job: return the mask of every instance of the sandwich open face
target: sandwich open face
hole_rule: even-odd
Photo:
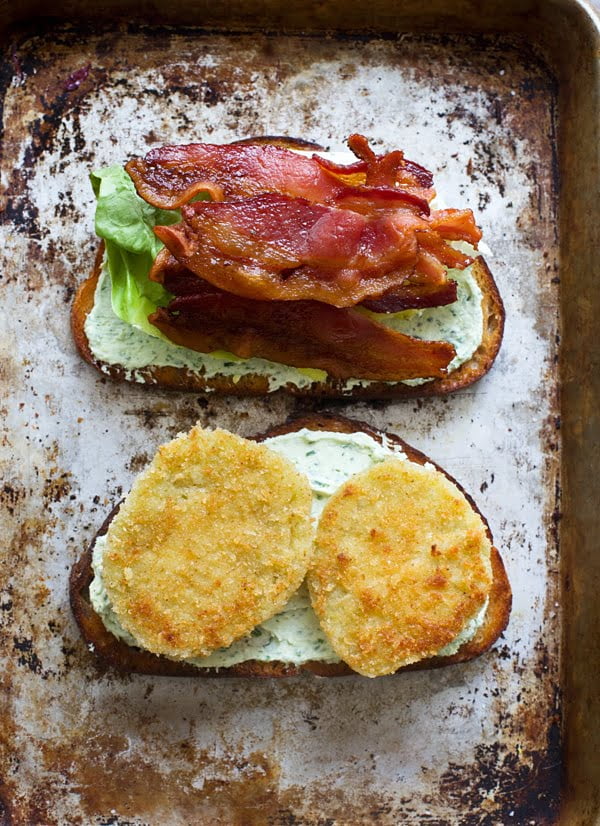
[[[434,667],[473,658],[488,649],[506,627],[512,598],[505,570],[486,523],[472,501],[448,475],[400,439],[338,417],[314,416],[292,422],[253,440],[197,427],[161,448],[147,470],[138,478],[126,500],[113,512],[71,575],[71,603],[85,641],[100,659],[122,671],[171,675],[222,676],[284,676],[306,671],[327,676],[358,673],[372,678],[409,668]]]
[[[72,326],[77,346],[85,359],[113,378],[177,388],[240,394],[262,394],[281,388],[296,394],[363,397],[442,394],[469,385],[487,372],[496,357],[503,333],[503,306],[490,270],[475,250],[482,236],[469,209],[437,209],[431,174],[396,151],[376,155],[362,136],[352,135],[345,161],[322,152],[297,151],[302,142],[283,140],[225,145],[197,144],[153,150],[147,156],[91,175],[97,199],[96,230],[102,241],[92,276],[79,289],[73,306]]]

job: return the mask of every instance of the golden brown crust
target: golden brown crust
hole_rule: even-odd
[[[329,641],[339,657],[360,673],[372,677],[392,673],[405,665],[433,656],[453,641],[484,606],[491,587],[490,543],[483,522],[463,495],[445,476],[425,466],[391,457],[351,477],[337,489],[325,505],[318,524],[314,553],[307,577],[312,606]]]
[[[109,633],[92,607],[89,598],[89,586],[93,576],[91,564],[95,539],[73,568],[70,579],[70,599],[73,612],[84,639],[90,649],[103,664],[125,673],[137,673],[167,676],[222,677],[282,677],[310,673],[321,676],[347,676],[355,673],[344,663],[326,663],[313,661],[297,666],[287,663],[250,661],[226,668],[199,669],[181,662],[176,662],[129,646]],[[471,660],[488,650],[506,627],[511,609],[512,594],[501,556],[493,546],[491,558],[493,579],[485,621],[471,641],[463,645],[456,654],[444,657],[434,657],[403,667],[400,671],[433,668]],[[451,476],[426,456],[393,434],[385,434],[364,423],[336,416],[314,414],[291,420],[256,437],[257,441],[306,428],[313,430],[326,430],[344,433],[363,432],[380,441],[385,437],[389,441],[400,446],[410,460],[419,464],[430,463],[458,487],[482,519],[489,539],[494,542],[487,522],[471,498]],[[105,534],[118,509],[118,505],[99,530],[97,536]]]
[[[467,387],[479,380],[489,371],[498,353],[502,341],[504,325],[504,307],[492,274],[483,258],[479,256],[472,266],[472,272],[483,294],[484,332],[480,346],[470,359],[448,375],[417,386],[410,386],[399,382],[391,383],[372,381],[367,385],[344,390],[344,381],[330,379],[302,388],[289,384],[281,389],[293,395],[318,398],[383,399],[445,395]],[[182,368],[150,365],[135,371],[137,381],[143,385],[195,392],[209,392],[221,395],[248,396],[261,396],[269,393],[269,382],[266,376],[254,374],[239,377],[219,376],[207,378],[197,372]],[[84,330],[85,321],[93,306],[94,294],[102,264],[103,248],[102,243],[97,254],[92,275],[79,288],[72,307],[71,322],[74,339],[80,353],[86,361],[115,381],[134,381],[129,372],[120,365],[103,362],[94,357]],[[292,149],[322,150],[318,144],[298,139],[275,136],[247,138],[236,143],[266,143]]]
[[[199,425],[160,447],[152,461],[138,477],[109,530],[103,560],[103,581],[114,611],[123,627],[147,650],[179,660],[204,656],[231,644],[283,609],[304,580],[314,548],[311,515],[312,495],[308,480],[289,460],[261,444],[220,429],[206,430]]]
[[[232,142],[232,145],[264,144],[281,147],[285,149],[320,152],[326,151],[324,147],[317,143],[298,138],[294,138],[285,136],[261,136],[257,137],[251,137]]]

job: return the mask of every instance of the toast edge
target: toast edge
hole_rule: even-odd
[[[493,276],[484,259],[480,255],[473,265],[473,272],[483,295],[484,333],[480,346],[469,360],[448,375],[417,386],[411,386],[401,383],[370,382],[368,386],[345,391],[341,383],[331,380],[315,383],[306,388],[300,388],[290,383],[280,390],[296,396],[320,398],[367,399],[391,399],[445,395],[468,387],[483,377],[490,369],[499,351],[503,336],[505,313],[503,303]],[[258,374],[243,376],[236,382],[226,377],[205,378],[202,374],[187,369],[154,365],[136,370],[139,381],[132,379],[128,371],[119,365],[101,361],[94,357],[84,329],[87,316],[93,306],[95,290],[101,269],[104,246],[102,242],[97,252],[92,275],[79,287],[72,305],[71,326],[77,348],[84,359],[103,374],[116,381],[132,381],[143,386],[158,386],[167,389],[241,396],[262,396],[270,393],[268,378]],[[234,143],[241,144],[270,144],[285,148],[317,151],[324,149],[319,144],[295,138],[279,136],[249,137]]]
[[[207,678],[222,677],[246,677],[263,678],[296,676],[305,673],[326,677],[357,675],[346,663],[329,663],[311,661],[298,665],[274,661],[266,662],[251,660],[224,668],[200,668],[172,660],[129,646],[108,631],[92,607],[89,597],[89,586],[93,577],[91,562],[96,538],[105,534],[110,523],[120,508],[118,504],[108,516],[98,531],[91,544],[72,568],[69,585],[70,603],[82,636],[88,647],[103,664],[122,673],[135,673],[160,676],[179,676]],[[493,579],[486,619],[473,638],[451,656],[429,658],[401,668],[397,672],[428,669],[469,661],[484,653],[493,645],[507,625],[512,603],[512,593],[501,556],[495,547],[489,525],[470,496],[454,478],[425,455],[404,442],[400,437],[374,429],[365,423],[336,416],[317,414],[291,420],[255,437],[257,441],[307,428],[313,430],[330,430],[344,433],[363,432],[381,442],[385,438],[401,447],[410,461],[422,464],[429,463],[446,476],[464,495],[483,521],[492,546],[491,558]]]
[[[357,399],[396,399],[446,395],[466,388],[478,381],[490,370],[499,351],[503,336],[505,314],[503,303],[490,270],[482,257],[478,257],[471,267],[483,295],[484,333],[481,344],[470,359],[446,376],[417,386],[411,386],[401,383],[371,382],[367,385],[344,390],[341,382],[330,380],[314,383],[304,389],[290,383],[275,391],[269,391],[268,377],[260,374],[243,375],[235,383],[232,378],[223,376],[204,377],[201,373],[179,367],[152,365],[134,370],[137,380],[123,366],[98,360],[92,352],[85,330],[86,319],[94,304],[94,296],[102,265],[103,243],[96,256],[93,274],[81,284],[76,293],[71,309],[71,329],[76,346],[81,356],[104,375],[118,382],[126,381],[142,386],[160,387],[171,390],[213,393],[219,395],[246,396],[264,396],[281,391],[296,396],[350,400]]]

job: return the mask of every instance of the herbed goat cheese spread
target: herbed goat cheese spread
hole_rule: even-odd
[[[110,366],[120,366],[129,381],[148,382],[142,371],[153,366],[186,369],[209,380],[216,377],[230,377],[235,385],[243,376],[256,375],[267,377],[269,393],[285,387],[307,390],[328,378],[325,371],[312,368],[293,367],[259,358],[244,359],[223,351],[201,353],[172,343],[157,330],[155,336],[119,318],[112,308],[110,270],[105,257],[95,294],[94,305],[86,319],[84,328],[92,354],[106,372]],[[484,330],[481,290],[469,267],[464,270],[448,270],[448,278],[457,282],[458,296],[454,304],[387,314],[366,313],[378,322],[398,332],[428,341],[447,341],[455,347],[456,355],[447,367],[450,373],[471,358],[481,343]],[[339,151],[320,151],[320,155],[340,165],[356,162],[355,155],[346,149]],[[341,393],[351,393],[354,388],[367,387],[375,382],[352,378],[338,383]],[[468,255],[476,255],[477,251],[466,242],[448,242]],[[432,209],[442,209],[446,206],[443,199],[437,194],[431,202]],[[426,378],[414,378],[399,383],[413,386],[432,381]],[[491,251],[482,241],[478,249],[487,254]],[[314,151],[297,149],[299,155],[312,155]],[[393,385],[399,382],[384,382]]]
[[[325,371],[308,368],[298,368],[258,358],[243,359],[222,351],[208,354],[197,352],[177,345],[165,339],[152,336],[119,318],[113,311],[111,301],[111,279],[105,262],[99,278],[93,307],[86,319],[84,328],[91,351],[96,360],[107,365],[117,365],[124,369],[130,381],[145,381],[141,371],[150,366],[170,366],[189,370],[208,379],[220,376],[229,377],[236,383],[245,375],[267,376],[270,393],[286,385],[305,389],[326,379]],[[452,371],[471,358],[482,341],[483,329],[482,293],[469,267],[464,270],[449,270],[449,277],[458,283],[458,298],[454,303],[444,306],[386,314],[370,313],[371,317],[393,330],[425,340],[444,340],[455,346],[456,355],[447,368]],[[355,387],[366,387],[373,382],[357,379],[347,379],[342,388],[349,392]],[[412,379],[403,383],[411,384],[427,381],[423,379]]]
[[[317,519],[330,496],[351,476],[387,459],[391,456],[407,459],[401,448],[385,439],[382,444],[365,433],[346,434],[334,432],[302,430],[265,440],[266,445],[292,461],[300,471],[308,476],[313,494],[313,518]],[[312,609],[306,585],[304,583],[280,613],[259,625],[248,635],[238,640],[227,648],[216,651],[207,657],[187,660],[191,664],[198,667],[226,667],[249,660],[286,662],[298,665],[313,660],[329,663],[340,662],[339,658],[330,646]],[[105,535],[96,539],[93,555],[94,578],[90,586],[90,597],[92,605],[109,631],[129,645],[136,646],[137,642],[121,625],[112,608],[102,581],[102,561],[107,542]],[[484,619],[487,606],[487,600],[482,609],[468,621],[459,635],[438,653],[444,656],[452,655],[466,642],[472,639]]]

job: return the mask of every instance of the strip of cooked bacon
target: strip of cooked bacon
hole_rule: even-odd
[[[463,268],[472,262],[472,258],[450,247],[431,226],[431,220],[409,207],[386,210],[369,215],[322,205],[278,194],[268,194],[233,202],[197,202],[184,207],[182,224],[154,228],[156,233],[170,251],[185,267],[221,289],[256,300],[315,300],[341,307],[352,306],[396,288],[412,275],[419,275],[421,283],[446,283],[446,266]]]
[[[330,172],[338,177],[342,177],[347,182],[351,184],[357,185],[365,181],[368,165],[366,161],[360,160],[347,164],[341,164],[321,155],[314,153],[312,157],[322,168]]]
[[[167,146],[152,150],[144,157],[132,160],[125,167],[133,181],[140,196],[150,204],[165,209],[179,208],[200,193],[208,193],[213,200],[234,200],[270,192],[277,192],[323,204],[333,202],[348,185],[396,186],[426,200],[431,199],[431,175],[421,167],[405,160],[401,151],[377,156],[369,150],[367,140],[361,136],[351,136],[360,152],[369,158],[347,166],[332,163],[315,156],[301,155],[281,147],[264,144],[192,144],[181,146]]]
[[[447,305],[457,300],[457,282],[449,280],[439,284],[418,284],[406,282],[399,287],[391,290],[378,298],[366,300],[360,305],[373,312],[380,313],[394,313],[409,309],[419,309]]]
[[[374,312],[381,313],[393,313],[408,309],[415,309],[445,305],[457,300],[457,285],[455,281],[446,281],[440,284],[419,283],[412,277],[400,286],[375,299],[366,300],[360,305]],[[168,292],[175,296],[188,296],[198,294],[202,280],[195,274],[188,270],[173,257],[166,247],[158,254],[148,278],[162,284]]]
[[[160,308],[148,318],[161,332],[178,345],[202,352],[225,350],[243,358],[257,357],[292,366],[320,368],[336,379],[352,378],[387,381],[444,376],[446,368],[456,353],[448,342],[424,341],[401,334],[373,321],[355,309],[340,309],[314,301],[258,301],[237,297],[198,280],[198,294],[174,298],[167,308]]]
[[[379,210],[391,210],[400,208],[413,207],[421,214],[430,215],[430,208],[427,200],[412,192],[387,186],[347,186],[335,197],[335,206],[366,214],[374,214]]]
[[[354,133],[348,139],[348,145],[352,152],[366,164],[366,184],[372,186],[393,186],[397,184],[401,186],[430,188],[433,184],[433,174],[423,167],[411,161],[405,160],[403,151],[397,150],[378,156],[370,147],[368,141],[364,136]]]
[[[417,235],[419,247],[421,252],[425,251],[435,258],[438,262],[446,267],[453,268],[462,269],[473,261],[473,258],[456,249],[445,242],[443,238],[436,232],[429,230],[418,230]],[[443,271],[445,278],[445,268]]]
[[[190,270],[221,289],[249,298],[287,301],[316,300],[336,306],[353,306],[367,297],[376,296],[401,283],[413,272],[419,255],[415,229],[427,228],[427,224],[409,208],[388,214],[368,216],[270,193],[238,202],[196,202],[183,208],[184,220],[181,224],[155,228],[156,233],[177,260]]]
[[[149,280],[162,284],[169,293],[176,296],[194,295],[198,293],[198,284],[205,282],[189,270],[174,257],[167,248],[163,248],[158,254],[148,275]]]
[[[154,206],[166,209],[179,208],[200,193],[207,192],[215,200],[232,200],[269,192],[278,192],[304,197],[317,203],[324,203],[333,199],[346,184],[325,171],[310,157],[272,145],[235,144],[231,145],[191,144],[183,146],[167,146],[150,151],[144,158],[131,160],[125,167],[133,181],[140,196]]]
[[[431,228],[441,235],[444,239],[454,241],[465,241],[476,247],[482,237],[482,233],[479,227],[475,223],[473,212],[469,209],[462,210],[454,209],[444,209],[431,212],[430,224]]]

